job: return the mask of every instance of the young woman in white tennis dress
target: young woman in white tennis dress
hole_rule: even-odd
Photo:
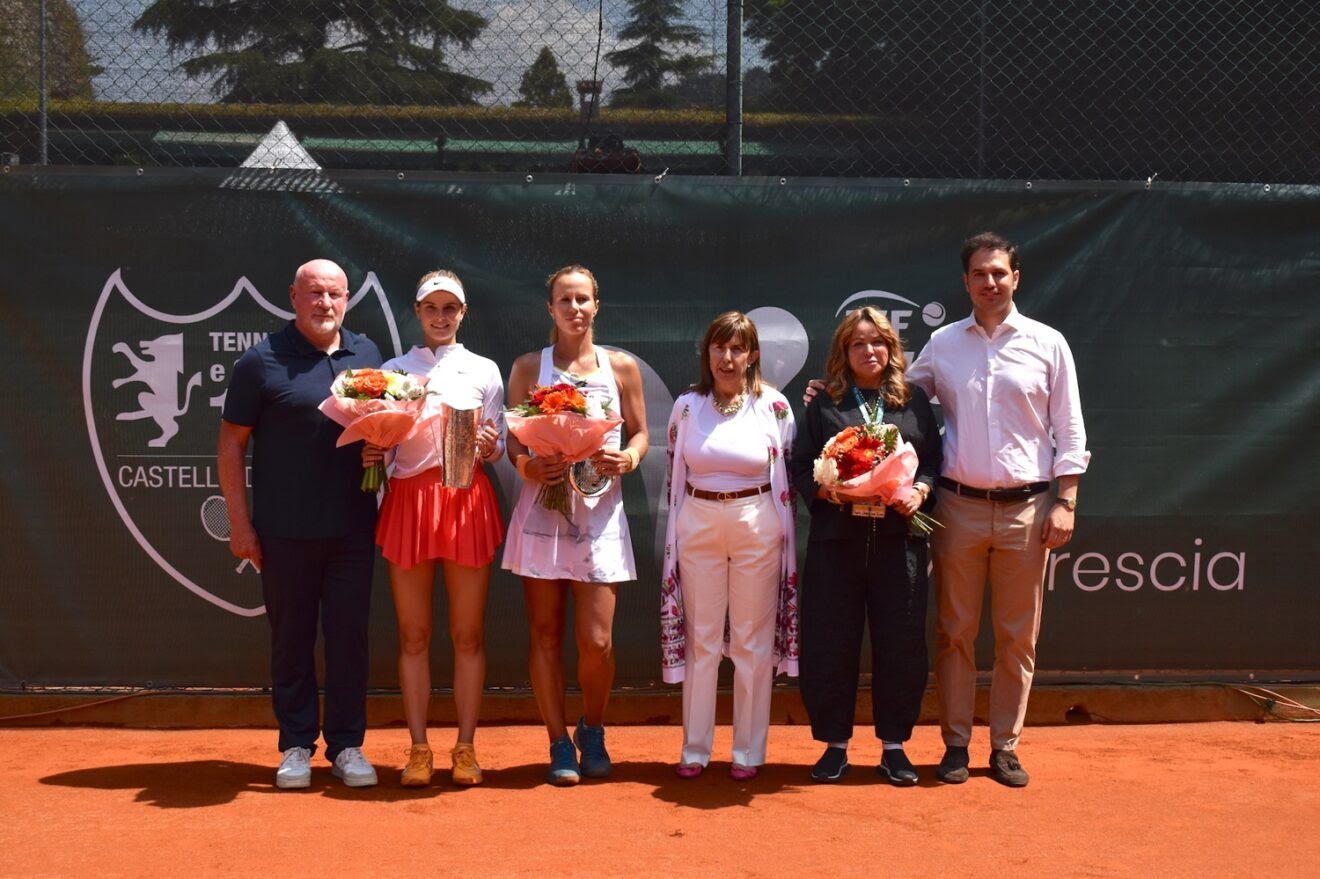
[[[612,629],[618,583],[636,578],[620,478],[636,469],[649,448],[641,373],[632,356],[593,345],[593,324],[600,307],[595,277],[583,266],[567,266],[547,280],[549,313],[554,325],[550,347],[520,356],[511,369],[508,398],[513,405],[527,398],[533,384],[576,383],[583,394],[621,414],[623,422],[593,459],[597,470],[614,478],[609,490],[597,498],[585,498],[570,490],[568,514],[544,508],[536,499],[542,485],[562,483],[568,476],[568,464],[555,457],[536,457],[511,434],[507,438],[508,453],[524,483],[509,525],[502,567],[522,577],[530,624],[530,673],[535,696],[550,739],[550,784],[575,785],[582,776],[605,777],[611,767],[604,740],[603,718],[614,675]],[[584,711],[571,738],[567,729],[562,648],[570,592],[573,599],[579,685],[583,693]]]

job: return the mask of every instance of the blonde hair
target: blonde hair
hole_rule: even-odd
[[[546,280],[547,302],[553,302],[553,289],[558,280],[566,275],[575,273],[584,275],[590,280],[593,301],[599,303],[599,292],[598,283],[593,273],[587,267],[577,264],[570,264],[559,269],[549,275]],[[557,327],[552,324],[549,336],[549,340],[552,345],[556,343],[558,339]]]
[[[888,361],[881,376],[880,393],[886,407],[896,409],[904,407],[910,398],[910,392],[905,377],[906,363],[901,341],[884,314],[873,306],[865,305],[850,311],[846,314],[834,332],[826,363],[826,376],[825,390],[837,405],[853,381],[847,353],[848,344],[859,323],[868,322],[875,326],[888,352]]]
[[[443,277],[457,282],[460,286],[464,286],[462,281],[456,273],[447,269],[435,269],[424,274],[416,283],[415,289],[420,287],[432,279]]]
[[[700,379],[689,389],[704,395],[712,393],[714,385],[713,373],[710,363],[710,349],[712,345],[725,343],[735,338],[748,349],[749,354],[759,354],[759,336],[754,322],[743,313],[736,311],[728,311],[717,316],[708,327],[703,336],[700,349]],[[749,364],[747,371],[747,390],[754,396],[759,396],[763,390],[759,355],[755,361]]]

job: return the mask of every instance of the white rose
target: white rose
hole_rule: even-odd
[[[839,481],[839,473],[837,465],[833,459],[822,456],[814,461],[813,476],[818,485],[827,486],[836,485]]]

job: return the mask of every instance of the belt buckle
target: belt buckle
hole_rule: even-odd
[[[734,499],[735,492],[724,490],[722,490],[715,493],[716,495],[716,500],[722,503],[727,502],[730,500]]]

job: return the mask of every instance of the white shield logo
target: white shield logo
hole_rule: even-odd
[[[236,564],[228,549],[228,520],[216,473],[214,446],[230,371],[241,354],[294,316],[269,302],[245,277],[240,277],[226,297],[203,311],[179,316],[150,307],[130,291],[116,269],[107,279],[92,316],[84,352],[82,379],[84,409],[91,449],[107,491],[125,527],[156,565],[192,593],[233,614],[250,617],[264,613],[259,582],[248,564]],[[374,273],[370,273],[348,303],[349,310],[363,302],[380,306],[378,317],[371,308],[354,312],[352,327],[377,339],[387,338],[397,356],[401,342],[387,299]]]

